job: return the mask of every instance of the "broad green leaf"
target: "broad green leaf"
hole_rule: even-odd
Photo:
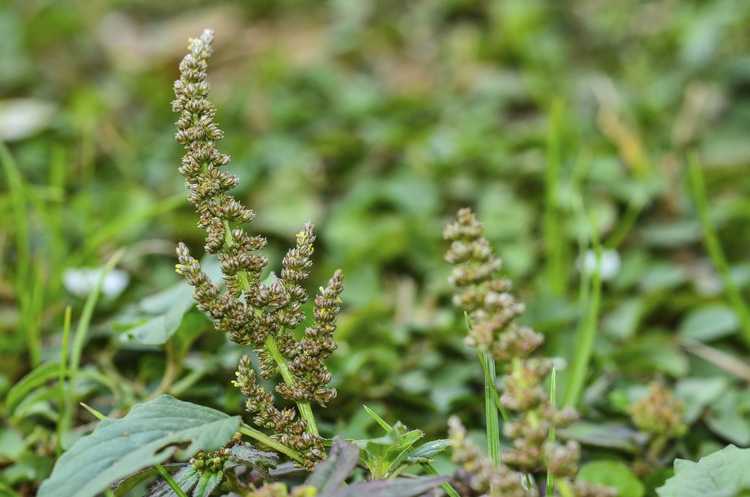
[[[587,463],[579,470],[578,479],[589,482],[608,486],[617,490],[618,497],[642,497],[645,492],[644,486],[632,472],[626,464],[620,461],[612,460],[606,461],[596,461]]]
[[[678,459],[674,462],[675,474],[663,486],[657,489],[658,497],[733,497],[740,491],[750,489],[750,449],[741,449],[730,445],[695,462]]]
[[[734,311],[726,305],[717,304],[702,307],[691,311],[681,323],[679,331],[682,337],[700,341],[708,341],[724,337],[735,333],[739,327],[739,321]]]
[[[44,363],[39,366],[30,372],[15,384],[9,391],[5,400],[5,407],[8,412],[12,412],[25,397],[32,391],[51,380],[59,378],[60,370],[60,365],[57,363]]]
[[[43,482],[37,497],[93,497],[107,488],[114,482],[147,467],[163,462],[174,454],[181,458],[190,457],[199,450],[215,450],[224,446],[238,429],[240,422],[239,416],[232,417],[213,409],[178,400],[170,396],[165,395],[136,406],[122,419],[101,421],[93,433],[78,440],[58,461],[50,477]],[[177,451],[177,444],[184,444],[187,448]]]

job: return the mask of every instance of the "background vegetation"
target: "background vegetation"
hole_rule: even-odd
[[[750,3],[739,0],[569,1],[524,0],[315,1],[296,0],[231,2],[94,0],[80,3],[27,0],[0,3],[0,375],[0,494],[29,496],[48,474],[58,451],[91,428],[95,419],[78,401],[116,417],[138,402],[162,392],[238,414],[243,398],[228,385],[241,350],[211,329],[174,272],[176,241],[200,250],[201,236],[185,197],[169,100],[186,39],[211,26],[218,33],[210,80],[233,170],[241,179],[236,195],[259,213],[253,228],[268,235],[276,262],[305,220],[317,224],[316,283],[340,266],[345,273],[344,309],[331,368],[340,395],[329,409],[319,412],[322,432],[361,437],[378,428],[360,406],[365,403],[386,417],[443,437],[448,415],[455,412],[473,429],[482,430],[482,375],[463,343],[465,321],[451,307],[441,227],[458,206],[474,206],[528,309],[525,319],[546,335],[546,353],[580,366],[589,351],[586,340],[595,334],[579,407],[587,418],[575,434],[603,458],[637,464],[643,439],[628,421],[628,409],[656,378],[670,385],[684,404],[688,432],[667,450],[664,469],[643,479],[646,492],[662,483],[675,456],[694,459],[730,444],[750,446],[750,364],[750,317],[742,297],[750,283],[748,182],[750,105]],[[61,357],[70,369],[49,368],[13,387],[30,369]],[[571,384],[570,366],[556,374],[561,398]],[[68,373],[78,379],[72,392],[53,380]],[[112,268],[98,293],[96,279],[108,260]]]

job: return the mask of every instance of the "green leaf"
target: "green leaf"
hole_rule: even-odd
[[[422,464],[428,463],[437,455],[447,449],[450,445],[450,441],[446,439],[440,439],[425,443],[409,451],[406,458],[406,462],[413,464],[417,463]]]
[[[57,363],[44,363],[39,366],[30,372],[15,384],[9,391],[5,400],[5,407],[10,414],[28,394],[37,388],[54,379],[58,379],[60,372],[60,365]]]
[[[750,403],[750,393],[743,390],[732,389],[723,393],[710,407],[707,415],[705,419],[708,426],[712,431],[730,441],[743,446],[750,444],[750,413],[747,408]]]
[[[695,462],[677,459],[674,465],[676,474],[661,487],[656,490],[659,497],[733,497],[740,491],[750,489],[750,449],[741,449],[730,445]]]
[[[145,298],[120,316],[116,318],[118,328],[125,332],[121,335],[123,340],[135,342],[146,345],[159,345],[165,343],[179,328],[185,315],[193,306],[192,288],[185,283],[179,283],[166,290]]]
[[[181,458],[190,457],[199,450],[215,450],[224,446],[239,428],[240,417],[232,417],[213,409],[178,400],[166,395],[136,406],[122,419],[101,421],[93,433],[78,440],[58,461],[50,477],[43,482],[37,497],[92,497],[108,488],[112,483],[149,466],[161,463],[174,454]],[[176,444],[186,444],[187,448],[177,451]]]
[[[686,423],[691,424],[699,418],[705,409],[715,401],[726,389],[729,383],[727,378],[721,376],[709,378],[687,378],[678,382],[675,390],[675,394],[683,403],[685,407],[683,418]]]
[[[616,489],[618,493],[618,497],[642,497],[645,492],[644,486],[628,467],[624,462],[613,460],[606,461],[596,461],[585,464],[580,470],[577,479],[589,482],[608,486]]]
[[[566,428],[557,431],[563,438],[575,440],[583,444],[602,447],[622,450],[628,452],[637,452],[640,442],[639,433],[626,424],[612,423],[595,423],[582,421],[573,424]]]
[[[709,341],[724,337],[733,334],[739,329],[740,323],[734,311],[728,306],[717,304],[702,307],[692,311],[688,315],[681,323],[679,332],[682,337],[702,341]]]

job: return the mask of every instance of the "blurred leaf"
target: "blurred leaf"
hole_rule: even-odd
[[[635,430],[628,425],[624,424],[609,422],[605,423],[594,423],[582,421],[577,422],[566,428],[559,430],[559,434],[564,438],[578,441],[583,444],[622,450],[628,452],[635,452],[638,450],[643,437]]]
[[[12,412],[27,395],[39,387],[54,379],[58,379],[60,374],[60,364],[51,362],[49,363],[43,363],[18,381],[9,391],[5,399],[5,407],[8,412]]]
[[[186,283],[179,283],[168,289],[145,298],[134,306],[115,318],[116,326],[124,331],[122,335],[122,340],[129,340],[146,345],[160,345],[169,340],[179,328],[184,316],[194,305],[192,288]]]
[[[732,389],[724,393],[710,405],[706,418],[706,423],[711,430],[726,439],[739,445],[746,446],[750,444],[750,391]]]
[[[717,398],[725,391],[730,382],[724,377],[714,377],[712,378],[688,378],[680,380],[677,384],[675,390],[675,394],[683,403],[685,407],[685,411],[683,416],[684,420],[687,424],[691,424],[699,418],[707,406],[713,405]]]
[[[623,371],[634,374],[645,374],[660,372],[676,377],[684,376],[688,371],[688,359],[676,343],[668,335],[653,333],[637,337],[620,345],[614,352],[613,357]]]
[[[642,497],[645,492],[644,486],[633,473],[626,464],[620,461],[611,460],[607,461],[596,461],[587,463],[582,466],[577,476],[577,479],[597,484],[605,485],[617,490],[618,497]]]
[[[734,311],[728,306],[721,304],[716,304],[698,308],[690,311],[680,325],[679,332],[683,338],[688,338],[700,341],[708,341],[724,337],[733,334],[739,329],[740,323]]]

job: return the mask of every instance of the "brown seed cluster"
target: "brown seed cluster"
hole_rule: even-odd
[[[654,436],[661,436],[669,438],[681,437],[688,428],[683,420],[684,406],[662,382],[653,382],[649,388],[649,393],[633,405],[630,410],[631,417],[635,426],[641,430]]]
[[[308,224],[296,235],[296,244],[283,258],[280,276],[263,279],[268,261],[260,252],[266,245],[265,237],[247,234],[240,226],[253,220],[254,212],[244,206],[228,192],[239,180],[223,169],[231,159],[217,149],[216,144],[224,135],[215,121],[215,109],[208,99],[207,62],[212,53],[213,33],[206,29],[199,38],[189,40],[189,52],[180,63],[180,77],[174,84],[173,110],[178,114],[176,140],[184,146],[185,152],[179,171],[186,179],[188,198],[198,213],[198,225],[206,231],[205,251],[218,256],[225,284],[224,288],[211,282],[184,244],[180,243],[177,248],[178,263],[176,269],[193,287],[197,306],[211,318],[217,330],[225,332],[235,342],[255,348],[261,360],[260,374],[268,380],[279,374],[279,358],[270,354],[270,342],[278,351],[292,376],[276,386],[276,392],[289,401],[316,402],[323,406],[335,397],[336,391],[327,385],[332,377],[323,363],[336,347],[333,337],[335,321],[341,305],[342,275],[338,270],[315,300],[315,320],[301,341],[295,338],[294,331],[304,320],[303,305],[308,298],[304,285],[310,274],[315,237],[313,226]],[[312,462],[323,456],[322,442],[317,436],[309,434],[309,428],[294,409],[276,409],[273,405],[273,396],[257,384],[250,362],[244,359],[238,370],[238,383],[250,400],[248,406],[259,425],[271,429],[291,446],[303,451]]]
[[[469,346],[490,354],[499,362],[499,369],[505,373],[501,378],[502,390],[500,401],[512,418],[504,424],[504,433],[511,441],[511,446],[502,452],[503,469],[495,469],[506,474],[512,470],[525,474],[542,474],[548,471],[557,478],[572,478],[577,474],[581,447],[575,442],[548,441],[551,430],[567,426],[577,418],[577,413],[572,408],[558,409],[552,404],[544,387],[544,382],[553,367],[549,358],[529,356],[543,343],[543,336],[528,327],[518,324],[515,320],[525,308],[510,291],[511,283],[496,276],[501,264],[483,234],[483,228],[472,211],[466,208],[458,211],[456,219],[445,227],[444,238],[451,243],[445,259],[454,266],[450,279],[455,288],[454,303],[468,314],[471,326],[466,341]],[[479,465],[480,474],[488,472],[483,466]],[[536,496],[534,492],[520,495]]]
[[[458,477],[466,482],[472,491],[487,497],[537,497],[540,493],[535,489],[527,489],[524,484],[524,475],[511,469],[505,465],[494,466],[487,456],[482,453],[479,448],[467,438],[466,430],[457,417],[453,416],[448,420],[449,438],[452,447],[453,461],[460,468]]]

